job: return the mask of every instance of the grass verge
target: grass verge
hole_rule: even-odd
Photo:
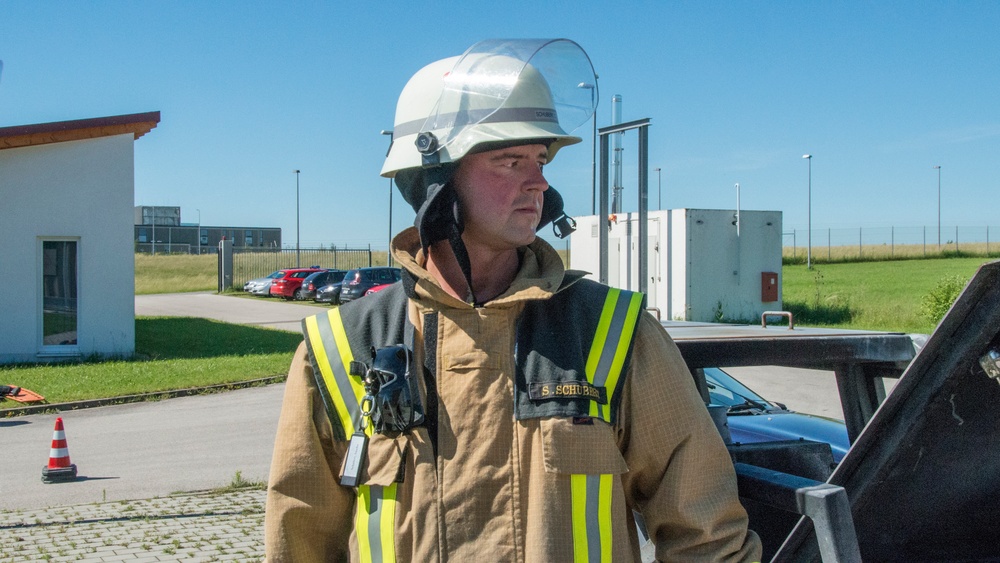
[[[962,258],[826,264],[814,265],[811,271],[803,265],[787,265],[783,267],[783,307],[794,314],[797,325],[924,333],[931,333],[938,322],[922,314],[921,309],[925,296],[933,290],[942,279],[957,276],[967,281],[988,258]]]
[[[117,397],[200,387],[257,379],[286,373],[294,351],[301,341],[301,334],[250,326],[229,324],[206,319],[177,317],[141,317],[136,319],[136,358],[129,359],[29,366],[0,366],[0,381],[33,390],[44,396],[49,404]],[[24,406],[14,401],[4,401],[0,406],[0,411]]]
[[[149,294],[199,291],[216,290],[218,282],[217,265],[219,259],[213,254],[200,255],[178,254],[164,254],[152,255],[135,253],[135,294]]]

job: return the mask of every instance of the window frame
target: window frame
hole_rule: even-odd
[[[37,241],[37,251],[36,284],[37,292],[36,309],[37,329],[36,333],[37,355],[41,357],[77,357],[81,355],[79,344],[81,337],[81,295],[80,264],[82,253],[82,246],[81,237],[53,236],[38,236]],[[44,316],[45,298],[44,284],[45,268],[45,244],[51,242],[75,242],[75,269],[74,276],[75,280],[76,310],[76,344],[45,344],[45,320]]]

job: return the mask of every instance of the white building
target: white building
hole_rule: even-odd
[[[0,128],[0,270],[5,288],[0,293],[0,363],[49,361],[94,356],[129,356],[135,350],[133,217],[134,201],[134,141],[158,125],[160,112]]]
[[[738,227],[735,210],[676,209],[649,212],[647,251],[647,306],[654,309],[662,320],[713,321],[758,321],[763,311],[781,310],[782,214],[778,211],[740,211]],[[608,285],[635,291],[639,289],[638,269],[638,213],[619,214],[610,226],[608,256]],[[578,229],[570,236],[570,268],[593,273],[588,277],[598,280],[600,249],[597,216],[577,217]]]

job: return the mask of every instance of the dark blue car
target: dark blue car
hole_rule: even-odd
[[[783,404],[770,402],[748,388],[720,368],[705,368],[704,372],[709,394],[710,405],[727,406],[727,423],[733,443],[750,443],[802,439],[830,443],[835,463],[843,458],[850,446],[846,427],[843,422],[816,416],[789,411]]]

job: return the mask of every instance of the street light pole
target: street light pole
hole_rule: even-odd
[[[662,203],[661,180],[661,168],[658,167],[653,170],[657,173],[658,185],[658,205],[657,209],[662,211]]]
[[[941,246],[941,166],[939,165],[932,167],[938,171],[938,190],[937,221],[938,243],[938,249],[940,252]]]
[[[597,140],[596,113],[595,99],[597,75],[595,73],[595,84],[582,82],[578,84],[578,88],[590,89],[591,95],[591,102],[593,110],[592,121],[593,121],[592,140],[592,214],[596,215],[596,162]]]
[[[389,196],[388,218],[388,239],[389,243],[387,253],[387,266],[392,266],[393,260],[391,252],[392,230],[392,213],[393,193],[392,178],[388,178],[389,189],[388,198]],[[390,142],[390,151],[392,146],[393,136],[393,130],[381,130],[381,134],[389,136]]]
[[[293,171],[296,176],[296,267],[300,269],[300,217],[299,194],[299,178],[300,170],[297,169]]]
[[[807,269],[811,269],[811,162],[812,154],[807,154],[801,157],[808,160],[808,193],[807,214],[808,218],[807,227]]]
[[[155,256],[155,250],[156,238],[155,234],[156,216],[156,208],[157,207],[153,206],[152,219],[152,255]]]
[[[740,235],[740,212],[741,208],[740,189],[740,184],[736,182],[735,186],[736,192],[736,198],[737,202],[736,207],[735,224],[737,237],[741,236]]]

